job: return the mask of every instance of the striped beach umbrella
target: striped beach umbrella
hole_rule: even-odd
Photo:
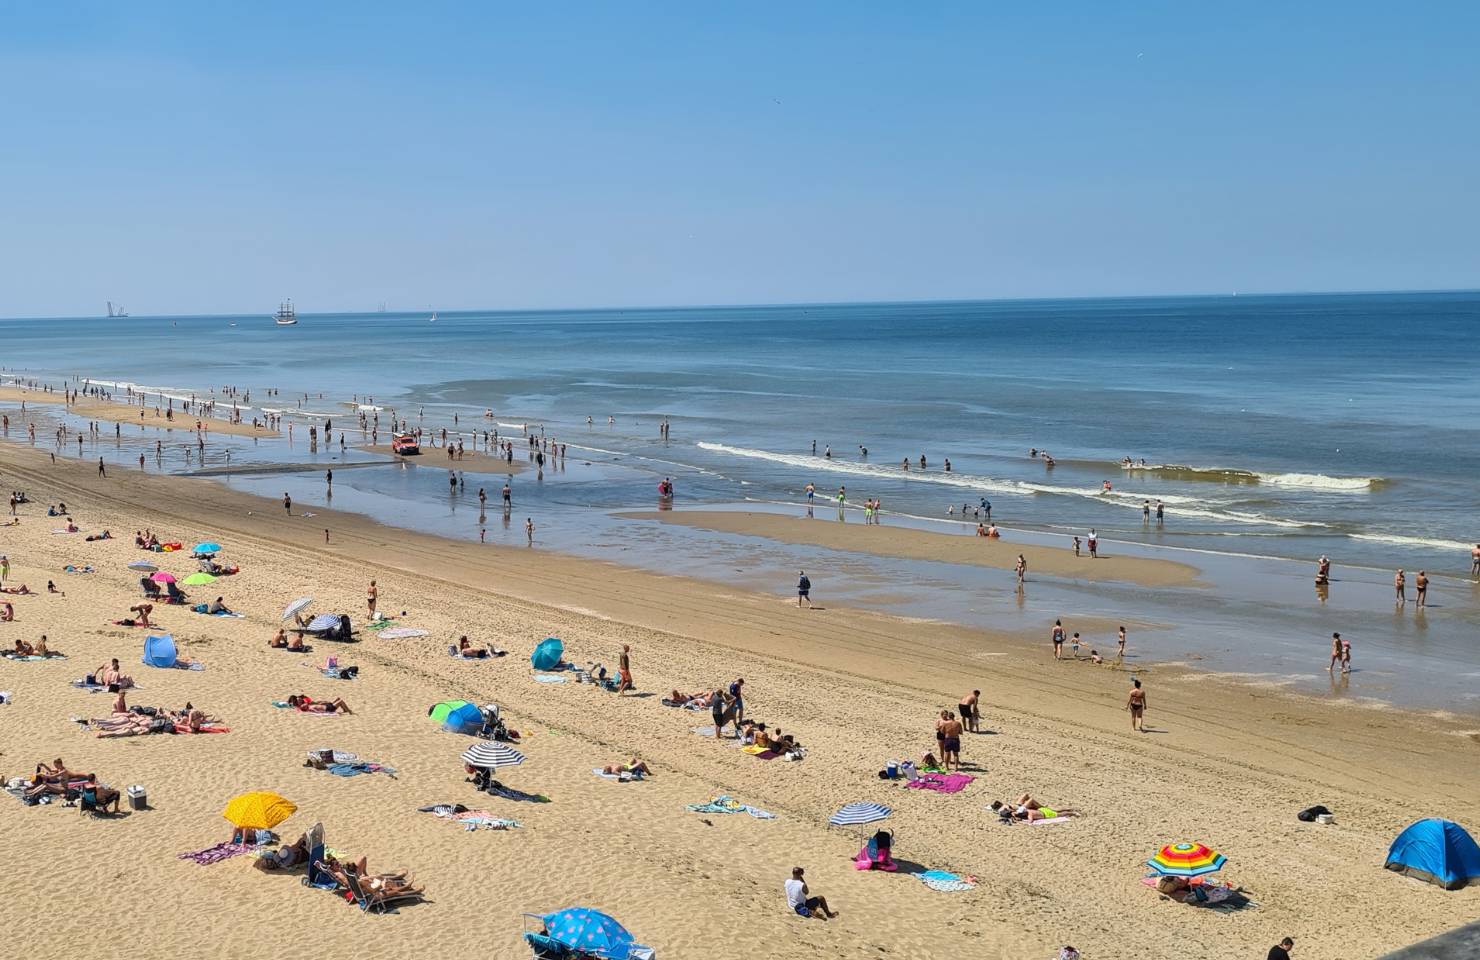
[[[320,632],[334,629],[338,627],[340,620],[339,615],[330,613],[315,616],[307,625],[305,629],[311,632]]]
[[[892,813],[891,808],[878,803],[868,802],[856,802],[847,804],[830,817],[829,824],[840,826],[861,825],[879,821],[888,817]]]
[[[142,559],[138,560],[132,561],[126,566],[131,570],[148,573],[152,573],[158,571],[158,566],[150,561]]]
[[[314,602],[314,598],[310,596],[306,596],[295,599],[286,606],[282,615],[281,619],[285,621],[300,613],[307,608]]]
[[[473,744],[462,754],[461,758],[467,765],[487,769],[494,769],[522,764],[525,759],[524,755],[506,744],[488,741],[480,741]]]
[[[1190,877],[1194,877],[1215,872],[1224,866],[1226,858],[1202,843],[1177,843],[1165,846],[1152,858],[1146,862],[1157,874]]]

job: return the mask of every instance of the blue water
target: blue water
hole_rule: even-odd
[[[5,368],[51,379],[78,376],[201,395],[229,384],[257,391],[249,407],[301,407],[317,415],[345,416],[342,400],[369,398],[429,427],[529,423],[564,441],[618,457],[652,476],[582,502],[620,508],[661,475],[676,475],[684,501],[795,501],[809,479],[826,495],[846,484],[852,499],[878,495],[895,512],[938,518],[987,497],[999,523],[1231,552],[1308,559],[1325,552],[1341,563],[1465,572],[1480,522],[1480,293],[1043,301],[455,314],[305,316],[297,327],[277,328],[263,316],[0,321]],[[1141,506],[1146,499],[1166,501],[1167,523],[1142,530]],[[1122,472],[1122,455],[1163,469]],[[1055,469],[1026,456],[1033,447],[1052,452]],[[668,443],[657,438],[662,417],[673,423]]]
[[[1480,293],[847,305],[556,312],[306,316],[286,329],[261,316],[0,321],[0,379],[142,386],[152,407],[164,396],[222,398],[232,385],[246,418],[281,409],[296,426],[292,439],[211,438],[204,455],[218,482],[315,509],[326,505],[449,536],[522,546],[525,515],[537,522],[536,549],[552,548],[766,590],[785,590],[802,563],[828,601],[998,628],[1040,631],[1059,614],[1132,624],[1132,665],[1176,660],[1304,692],[1473,710],[1480,706],[1480,588],[1468,581],[1469,549],[1480,535]],[[619,512],[657,506],[656,483],[674,477],[679,508],[747,506],[799,514],[807,481],[829,499],[845,484],[849,502],[882,497],[888,521],[970,534],[959,512],[988,498],[1009,539],[1059,543],[1093,528],[1117,550],[1190,561],[1212,588],[1163,590],[1032,577],[1024,595],[1010,590],[1008,573],[827,551],[619,517]],[[478,511],[478,486],[496,503],[502,476],[465,473],[465,487],[449,491],[445,453],[430,448],[415,466],[346,466],[378,458],[350,447],[309,447],[306,427],[332,417],[336,431],[354,427],[354,403],[378,406],[383,440],[392,415],[480,446],[484,429],[515,437],[518,459],[527,459],[522,426],[569,445],[565,461],[515,475],[513,516]],[[59,451],[187,474],[203,467],[187,433],[160,432],[104,424]],[[50,447],[56,426],[87,427],[56,407],[0,403],[14,441],[35,421],[38,446]],[[1396,566],[1432,575],[1431,613],[1393,609],[1389,582]],[[1336,684],[1327,677],[1325,655],[1331,629],[1354,638],[1358,670]],[[1327,598],[1312,592],[1313,559],[1330,554],[1338,577]],[[1143,502],[1165,502],[1165,524],[1142,524]],[[289,463],[310,468],[298,473],[247,473],[246,467]],[[1120,457],[1146,461],[1150,469],[1122,471]],[[1052,452],[1055,467],[1027,455],[1031,447]],[[332,498],[320,471],[336,467]]]

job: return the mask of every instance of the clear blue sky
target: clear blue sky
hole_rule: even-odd
[[[269,311],[288,295],[304,310],[556,306],[1480,287],[1480,4],[1306,3],[1018,3],[239,3],[197,3],[9,3],[0,14],[0,316],[99,314],[110,297],[138,313]]]

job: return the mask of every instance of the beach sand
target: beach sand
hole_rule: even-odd
[[[474,949],[496,958],[526,957],[518,915],[580,903],[609,911],[663,956],[1047,958],[1068,942],[1090,957],[1256,957],[1286,933],[1297,938],[1300,960],[1371,957],[1480,914],[1480,887],[1448,893],[1380,868],[1390,839],[1415,818],[1438,814],[1480,827],[1480,752],[1474,719],[1315,701],[1228,684],[1180,668],[1143,665],[1153,734],[1132,734],[1123,708],[1128,674],[1082,662],[1053,663],[1046,637],[999,634],[846,609],[799,610],[786,589],[770,596],[521,548],[442,540],[327,511],[288,517],[279,504],[200,481],[143,474],[101,480],[90,464],[0,445],[0,476],[41,503],[63,496],[86,532],[109,526],[119,538],[86,544],[26,504],[20,526],[0,528],[14,583],[55,581],[67,596],[12,597],[18,620],[0,626],[0,643],[46,635],[70,660],[0,663],[0,684],[16,701],[0,708],[0,770],[13,777],[57,756],[116,785],[146,784],[153,809],[106,821],[1,797],[0,838],[13,897],[0,926],[32,956],[140,953],[276,957],[291,943],[325,957],[421,956]],[[235,792],[274,789],[299,804],[278,832],[290,838],[322,820],[330,847],[417,875],[431,902],[377,918],[239,858],[203,868],[175,856],[229,838],[220,810]],[[194,591],[194,600],[222,595],[244,620],[157,607],[157,620],[205,671],[154,670],[138,663],[145,631],[109,625],[138,597],[129,561],[146,555],[177,574],[193,569],[187,558],[136,551],[131,532],[145,526],[188,544],[209,536],[243,572]],[[458,755],[470,740],[442,732],[425,716],[429,704],[452,696],[500,703],[529,760],[500,778],[551,803],[483,798],[464,783]],[[66,718],[105,715],[111,698],[67,686],[112,655],[140,682],[130,703],[179,706],[188,699],[226,722],[231,734],[96,740]],[[668,689],[702,690],[744,675],[749,713],[795,734],[810,750],[804,762],[762,761],[690,730],[709,718],[660,705]],[[1206,841],[1230,857],[1223,875],[1247,888],[1259,907],[1229,914],[1164,902],[1139,882],[1145,858],[1175,840]],[[985,736],[967,736],[962,753],[977,781],[955,796],[906,789],[876,778],[883,762],[933,749],[932,719],[972,687],[983,689]],[[285,653],[265,646],[287,599],[312,593],[317,611],[349,611],[361,623],[368,579],[381,585],[381,608],[431,635]],[[850,863],[862,831],[828,827],[828,814],[855,799],[891,804],[898,860],[978,876],[975,891],[937,894],[907,875],[856,872]],[[587,685],[535,683],[527,654],[547,634],[563,637],[569,660],[613,662],[625,642],[643,697],[618,698]],[[1052,827],[998,826],[985,804],[1023,791],[1086,815]],[[332,745],[396,767],[398,774],[343,779],[301,766],[307,749]],[[521,820],[522,830],[470,833],[414,808],[452,800]],[[785,909],[781,884],[795,864],[842,915],[831,922],[800,920]],[[274,708],[270,702],[296,692],[347,699],[355,715],[321,718]],[[683,807],[723,792],[778,814],[776,820],[687,813]],[[637,755],[657,770],[650,782],[623,785],[593,777],[590,768]],[[461,632],[511,651],[501,660],[461,663],[445,653]],[[362,668],[359,680],[331,681],[309,667],[331,653]],[[1336,826],[1303,825],[1293,814],[1318,801],[1337,812]],[[63,574],[65,563],[95,565],[94,574]]]
[[[389,444],[365,444],[357,447],[360,451],[378,454],[422,466],[437,467],[473,473],[516,474],[525,469],[526,465],[519,456],[511,463],[500,457],[467,449],[461,459],[448,460],[445,448],[422,446],[420,454],[408,457],[393,453]]]
[[[173,420],[166,419],[165,412],[152,405],[145,407],[85,397],[81,397],[76,403],[66,404],[66,410],[76,416],[92,420],[101,420],[145,428],[194,433],[197,422],[203,425],[207,433],[229,434],[241,436],[270,437],[279,436],[279,432],[263,426],[253,426],[250,422],[236,423],[217,417],[198,417],[177,409]],[[0,387],[0,401],[32,404],[65,405],[64,396],[59,392],[45,392],[17,387]],[[17,418],[12,416],[12,427],[18,423]]]
[[[908,559],[946,562],[1012,570],[1020,553],[1025,557],[1029,578],[1038,573],[1067,578],[1126,581],[1149,587],[1197,585],[1198,570],[1190,565],[1167,560],[1115,555],[1114,545],[1103,544],[1098,560],[1089,557],[1087,549],[1077,558],[1072,549],[1012,542],[1012,531],[1003,529],[1001,540],[976,536],[974,527],[964,528],[964,533],[946,534],[881,524],[868,526],[860,522],[840,523],[825,516],[815,519],[758,511],[679,510],[625,513],[621,516],[736,534],[763,537],[781,542]]]

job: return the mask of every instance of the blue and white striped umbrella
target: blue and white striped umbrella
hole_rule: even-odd
[[[307,625],[305,629],[312,632],[317,632],[331,630],[337,628],[340,622],[339,614],[325,613],[314,617]]]
[[[878,803],[868,802],[856,802],[845,805],[829,818],[829,824],[842,826],[867,824],[885,819],[892,813],[891,808]]]
[[[472,766],[487,769],[494,769],[522,764],[525,759],[523,754],[503,743],[486,741],[480,741],[471,745],[462,755],[462,761]]]

